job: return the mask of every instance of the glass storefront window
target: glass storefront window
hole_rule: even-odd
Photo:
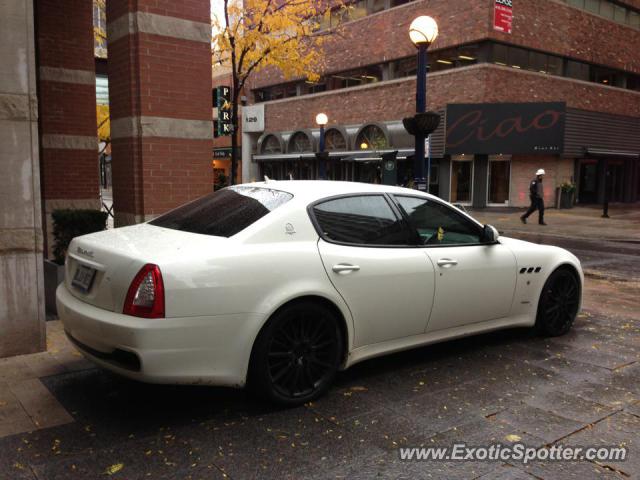
[[[618,5],[614,5],[614,21],[621,23],[626,23],[626,19],[627,9],[623,7]]]
[[[312,146],[311,141],[309,137],[306,133],[302,132],[296,132],[289,141],[289,145],[288,152],[293,152],[297,153],[308,152],[312,151]]]
[[[386,136],[380,127],[373,125],[367,125],[361,130],[356,139],[356,148],[364,150],[376,150],[386,148],[388,144]]]
[[[547,62],[547,73],[554,75],[563,75],[563,59],[554,55],[548,55]]]
[[[567,63],[567,76],[573,78],[581,80],[589,81],[589,65],[579,62],[569,60]]]
[[[614,16],[614,13],[613,4],[607,1],[603,1],[600,5],[600,9],[599,14],[604,17],[608,19],[613,20]]]
[[[325,149],[328,151],[334,151],[338,150],[340,151],[347,150],[346,140],[342,133],[338,129],[333,128],[326,131],[325,136]]]
[[[282,148],[279,140],[273,135],[268,135],[263,141],[261,148],[261,153],[266,154],[282,153]]]
[[[508,46],[501,44],[493,44],[492,49],[492,61],[497,64],[502,65],[507,65],[508,60],[507,56],[508,50]]]
[[[509,203],[510,175],[510,159],[507,157],[497,156],[489,158],[489,176],[488,181],[489,185],[488,192],[488,203],[504,205]]]
[[[513,67],[518,68],[526,68],[528,64],[528,60],[529,52],[524,49],[516,47],[509,47],[508,56],[508,64]]]
[[[599,13],[600,1],[601,0],[586,0],[585,3],[585,9],[590,12],[595,13]]]
[[[463,156],[452,157],[451,166],[451,203],[471,204],[472,196],[473,168],[473,158],[469,157],[468,159]]]

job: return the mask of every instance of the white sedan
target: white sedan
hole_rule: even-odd
[[[581,306],[583,273],[578,259],[566,250],[503,237],[491,226],[483,225],[455,207],[431,195],[397,187],[330,181],[270,181],[229,187],[186,204],[147,223],[82,236],[71,241],[66,262],[66,280],[57,290],[58,313],[71,340],[83,354],[102,367],[138,380],[162,383],[210,384],[240,387],[248,384],[272,401],[291,406],[312,400],[327,390],[337,371],[369,358],[440,341],[508,327],[534,327],[544,335],[562,335],[570,329]]]

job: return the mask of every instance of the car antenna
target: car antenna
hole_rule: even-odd
[[[292,181],[294,180],[293,176],[294,175],[290,173],[289,176],[289,180]]]
[[[271,179],[266,175],[264,175],[264,182],[267,183],[271,181]]]

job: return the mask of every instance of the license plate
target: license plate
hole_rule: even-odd
[[[72,281],[72,285],[85,293],[89,291],[90,289],[96,273],[96,270],[87,266],[83,265],[79,265],[75,273],[74,277]]]

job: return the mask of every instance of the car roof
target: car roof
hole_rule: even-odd
[[[346,181],[312,180],[285,180],[281,181],[271,180],[267,181],[241,184],[237,187],[250,187],[267,188],[287,192],[293,194],[297,199],[309,202],[332,196],[347,194],[368,193],[391,193],[417,195],[431,197],[432,196],[420,191],[394,186]]]

